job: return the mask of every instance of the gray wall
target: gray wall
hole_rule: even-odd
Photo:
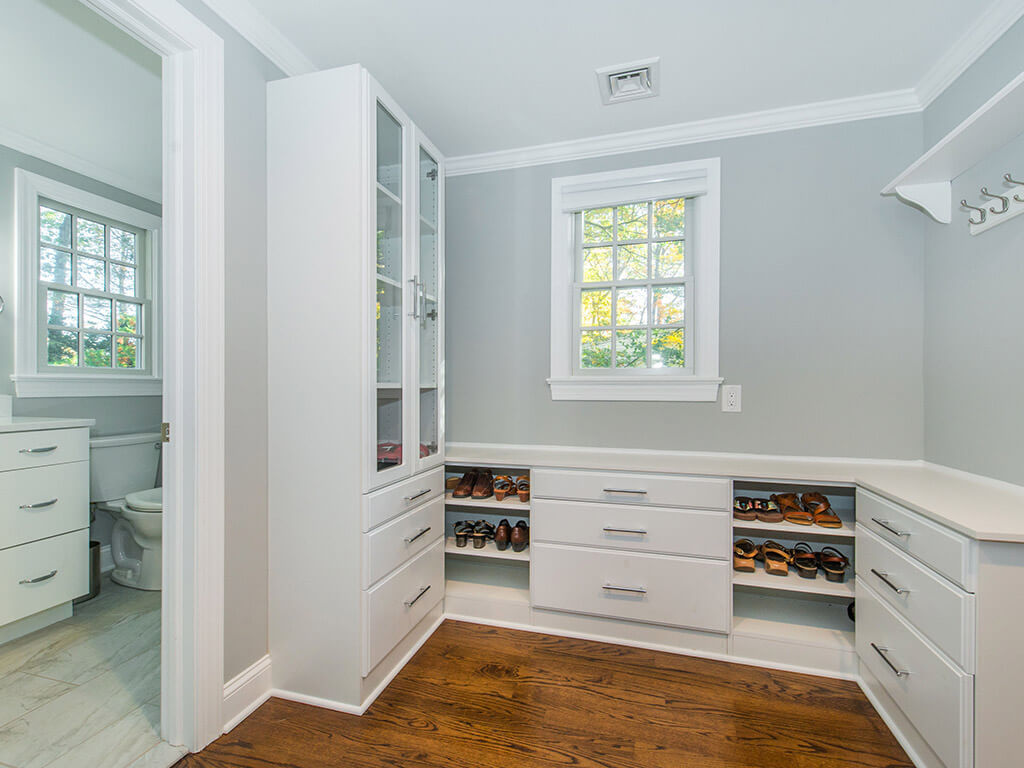
[[[1024,337],[1024,256],[1024,218],[1018,218],[974,238],[967,233],[966,212],[955,209],[951,226],[929,222],[926,229],[925,398],[925,456],[930,461],[1024,485],[1024,410],[1017,399],[1024,371],[1021,341]],[[926,134],[936,141],[1024,69],[1024,21],[1019,22],[924,113]],[[965,198],[980,205],[979,187],[1005,189],[1001,176],[1008,171],[1024,178],[1024,135],[985,159],[953,182],[953,201]]]
[[[552,165],[450,178],[447,182],[447,440],[555,444],[783,454],[915,458],[922,456],[923,222],[920,214],[879,195],[881,187],[922,152],[920,114]],[[717,403],[553,403],[545,379],[549,376],[550,240],[550,183],[551,177],[707,157],[722,157],[721,376],[743,387],[743,413],[724,414]]]

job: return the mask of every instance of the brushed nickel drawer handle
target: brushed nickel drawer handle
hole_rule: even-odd
[[[430,493],[431,489],[429,488],[420,491],[410,496],[403,497],[405,501],[412,501]]]
[[[54,498],[45,502],[41,502],[32,504],[26,504],[18,506],[20,510],[35,510],[53,506],[58,502],[58,498]]]
[[[898,594],[910,594],[911,590],[897,586],[888,578],[889,574],[885,572],[882,572],[872,568],[871,572],[887,586]]]
[[[58,574],[58,570],[54,570],[49,573],[32,579],[23,579],[19,581],[19,585],[29,585],[36,584],[50,580]]]
[[[643,587],[620,586],[607,583],[602,586],[602,589],[609,591],[614,591],[625,592],[635,594],[647,594],[647,589]]]
[[[607,494],[624,494],[647,495],[647,490],[628,489],[608,488],[604,488],[603,492]]]
[[[609,526],[605,526],[602,530],[609,533],[618,533],[627,534],[644,535],[648,534],[647,530],[641,529],[622,528]]]
[[[411,608],[416,603],[431,589],[430,585],[421,588],[419,592],[415,597],[410,600],[405,601],[404,604],[407,608]]]
[[[887,531],[899,537],[908,537],[912,534],[907,531],[901,531],[895,528],[891,527],[890,521],[885,521],[872,517],[871,520]]]
[[[49,453],[57,450],[58,446],[54,445],[52,446],[43,447],[39,448],[21,449],[20,448],[19,453],[24,454],[40,454]]]
[[[410,537],[406,537],[404,540],[406,544],[411,544],[431,530],[431,526],[427,526],[414,535]]]
[[[887,655],[889,649],[877,645],[873,642],[870,642],[871,646],[898,678],[908,677],[911,673],[909,671],[900,669],[891,661]]]

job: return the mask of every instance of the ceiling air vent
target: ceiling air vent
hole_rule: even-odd
[[[610,104],[657,96],[659,92],[659,58],[653,58],[637,62],[598,69],[596,74],[603,104]]]

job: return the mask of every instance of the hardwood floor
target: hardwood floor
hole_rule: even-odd
[[[177,763],[180,768],[319,768],[336,767],[495,768],[507,766],[573,766],[581,768],[892,768],[913,766],[855,683],[612,645],[449,621],[443,624],[362,718],[277,699],[269,701],[241,724],[202,752]]]

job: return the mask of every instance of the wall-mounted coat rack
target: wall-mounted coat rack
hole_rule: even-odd
[[[977,235],[1017,216],[1024,213],[1024,195],[1015,192],[1011,189],[1006,190],[1006,194],[991,193],[987,187],[982,187],[978,193],[987,201],[998,201],[992,205],[976,206],[968,203],[966,199],[960,201],[961,208],[972,212],[968,221],[970,235]],[[1017,188],[1024,187],[1024,181],[1016,180],[1011,173],[1007,173],[1002,177],[1006,187]]]

